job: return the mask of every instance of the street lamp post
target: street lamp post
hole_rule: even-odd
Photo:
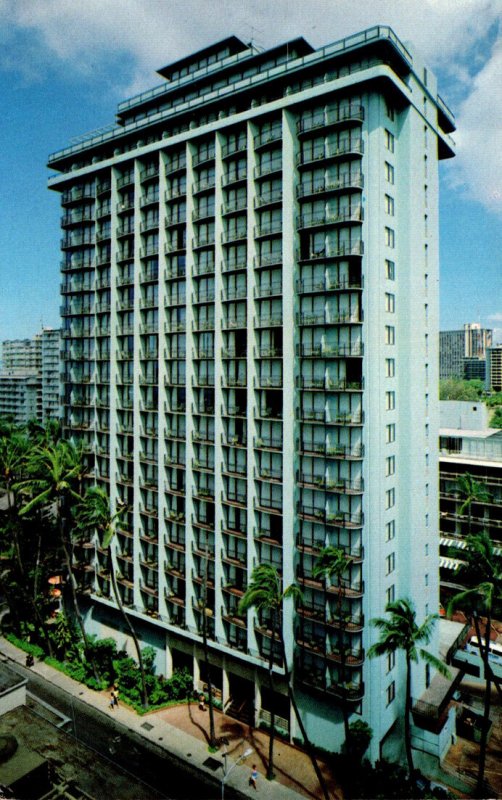
[[[253,753],[253,748],[248,748],[230,767],[230,769],[227,768],[227,752],[228,740],[223,738],[222,742],[225,748],[223,754],[224,759],[223,768],[223,773],[221,781],[221,800],[225,800],[224,799],[225,786],[227,779],[234,769],[238,766],[248,757]]]

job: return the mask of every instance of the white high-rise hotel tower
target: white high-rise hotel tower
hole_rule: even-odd
[[[438,160],[452,156],[453,117],[437,94],[436,80],[387,27],[376,27],[315,51],[302,37],[262,53],[233,36],[159,71],[164,83],[119,105],[117,124],[50,156],[51,188],[61,192],[65,414],[66,433],[84,441],[94,479],[108,488],[113,506],[120,500],[130,508],[113,543],[120,588],[143,642],[156,648],[159,672],[188,665],[197,683],[205,680],[201,641],[202,607],[206,604],[214,682],[231,713],[264,721],[271,706],[266,667],[271,638],[266,617],[238,616],[238,604],[255,565],[269,561],[281,571],[284,588],[296,580],[304,593],[301,605],[284,604],[284,637],[300,706],[313,741],[335,749],[344,737],[339,702],[346,695],[352,720],[362,717],[374,728],[373,756],[403,710],[404,663],[364,657],[377,632],[368,623],[393,597],[410,596],[420,619],[438,609],[437,453],[438,425]],[[100,634],[119,629],[104,551],[88,546],[78,554],[90,599],[88,625]],[[336,587],[312,576],[319,550],[328,544],[343,548],[351,560],[341,585],[342,615]],[[277,678],[281,724],[295,734],[278,653]],[[420,698],[428,680],[423,664],[414,672],[413,695]]]

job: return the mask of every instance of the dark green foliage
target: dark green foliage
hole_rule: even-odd
[[[502,428],[502,407],[497,407],[490,421],[490,427],[495,428]]]
[[[44,660],[45,656],[44,650],[39,646],[18,638],[14,633],[6,633],[5,638],[15,646],[27,653],[31,655],[38,660]]]
[[[368,748],[373,736],[373,732],[370,726],[364,720],[357,720],[349,724],[349,730],[350,746],[349,750],[351,757],[357,761],[362,761],[364,755]]]

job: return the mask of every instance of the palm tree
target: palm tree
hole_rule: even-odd
[[[346,701],[346,659],[345,636],[346,626],[343,605],[344,592],[343,583],[343,577],[347,572],[354,558],[347,556],[343,548],[329,546],[322,549],[314,566],[313,573],[313,578],[322,578],[328,581],[332,578],[336,578],[337,598],[337,615],[339,635],[340,657],[340,686],[342,690],[342,701],[341,705],[343,717],[346,749],[350,750],[350,735],[348,713]]]
[[[4,426],[5,435],[0,438],[0,486],[4,489],[7,500],[7,514],[19,579],[18,586],[31,608],[37,623],[38,630],[43,637],[50,655],[54,655],[50,638],[46,632],[37,601],[37,581],[38,567],[35,568],[35,579],[33,595],[28,587],[28,580],[22,550],[20,538],[20,522],[18,514],[16,485],[26,474],[32,449],[28,438],[18,429],[13,426]]]
[[[487,740],[491,702],[491,686],[493,681],[500,695],[500,681],[493,673],[489,659],[489,650],[492,615],[494,603],[502,599],[502,567],[500,558],[495,555],[491,539],[485,531],[478,534],[466,536],[466,541],[468,546],[465,552],[465,562],[460,571],[464,583],[469,587],[452,598],[448,607],[449,615],[455,608],[461,608],[469,613],[475,629],[478,641],[480,654],[483,664],[485,684],[483,718],[484,722],[481,737],[477,784],[477,796],[484,797],[484,777],[486,761]],[[484,615],[486,619],[484,638],[481,630],[480,615]]]
[[[206,677],[208,696],[209,724],[209,747],[216,748],[217,744],[215,727],[211,667],[209,656],[208,638],[207,631],[209,613],[212,613],[208,606],[209,555],[209,543],[206,536],[205,555],[203,585],[201,603],[201,625],[203,644],[204,659],[206,670]]]
[[[252,608],[265,613],[269,616],[271,628],[271,638],[269,660],[269,685],[272,703],[267,778],[271,780],[274,776],[273,769],[273,750],[275,731],[275,712],[273,670],[276,635],[279,642],[289,697],[308,752],[321,787],[325,800],[329,800],[329,795],[323,777],[316,760],[297,705],[291,682],[291,676],[287,661],[282,624],[283,600],[290,598],[297,600],[301,597],[301,592],[298,586],[292,584],[282,592],[282,580],[278,571],[274,566],[264,563],[255,567],[251,575],[250,582],[239,604],[239,613],[243,614]]]
[[[460,514],[463,515],[467,512],[468,516],[468,535],[471,535],[472,521],[472,503],[485,503],[489,502],[491,496],[483,483],[476,481],[472,475],[466,473],[456,478],[457,489],[461,496],[463,502],[459,510]]]
[[[145,670],[141,650],[136,632],[132,623],[124,608],[117,585],[113,551],[111,545],[116,532],[118,522],[127,509],[127,505],[121,505],[115,512],[111,511],[109,498],[105,490],[97,485],[87,488],[83,500],[76,506],[76,519],[79,529],[83,531],[97,531],[102,548],[107,551],[111,585],[117,606],[129,630],[134,643],[141,675],[143,702],[144,707],[148,707],[148,697]]]
[[[411,733],[410,718],[412,702],[411,687],[411,665],[422,659],[447,678],[450,673],[444,663],[419,645],[429,643],[432,636],[434,624],[439,615],[435,614],[428,615],[422,624],[418,625],[416,621],[416,613],[412,601],[406,598],[401,598],[388,604],[385,610],[389,618],[375,618],[370,621],[381,633],[380,639],[368,649],[369,658],[395,653],[399,650],[404,651],[406,660],[406,686],[404,723],[405,729],[405,744],[409,773],[413,777],[414,769],[411,741]]]
[[[73,569],[73,549],[69,527],[71,520],[71,506],[73,502],[81,500],[81,496],[74,490],[75,483],[82,470],[81,462],[75,458],[75,449],[63,440],[53,445],[35,448],[28,463],[28,471],[31,477],[21,481],[14,487],[30,498],[19,511],[20,516],[30,515],[34,511],[42,508],[51,510],[55,515],[59,538],[64,555],[65,564],[68,575],[74,610],[81,633],[86,657],[92,667],[95,679],[99,681],[94,658],[91,651],[78,600],[77,583]]]

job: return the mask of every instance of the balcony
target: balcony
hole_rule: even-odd
[[[317,214],[301,215],[297,221],[297,226],[299,230],[320,227],[327,227],[331,225],[351,223],[350,222],[358,223],[363,221],[363,213],[362,208],[357,208],[352,211],[349,210],[335,214],[325,213]]]
[[[299,199],[326,194],[352,190],[357,191],[361,190],[364,186],[364,177],[362,173],[356,173],[353,175],[346,175],[337,179],[331,178],[318,179],[314,182],[311,181],[299,184],[296,191],[297,197]]]
[[[222,177],[222,187],[227,187],[238,184],[247,182],[247,169],[242,169],[238,171],[233,171],[226,174]]]
[[[272,236],[278,235],[282,235],[283,227],[282,219],[279,219],[257,225],[254,229],[254,238],[257,239]]]
[[[362,512],[356,513],[352,513],[340,511],[333,512],[322,508],[298,503],[297,507],[299,518],[308,521],[316,522],[343,528],[348,529],[354,529],[363,527],[364,520]]]
[[[282,312],[279,312],[268,315],[264,314],[254,318],[254,328],[267,328],[278,327],[282,326],[283,322],[283,317]]]
[[[306,116],[297,122],[297,133],[300,135],[307,134],[312,131],[317,131],[325,127],[330,127],[351,122],[358,123],[362,122],[364,118],[364,107],[358,104],[347,104],[341,106],[337,109],[330,110],[323,113],[317,113],[312,116]]]
[[[247,317],[244,315],[240,315],[234,318],[226,318],[222,319],[221,328],[230,330],[243,328],[247,328]]]
[[[177,172],[186,170],[187,164],[185,155],[179,157],[173,158],[166,164],[165,169],[165,175],[171,175]]]
[[[325,376],[323,377],[313,377],[297,376],[296,383],[297,388],[306,391],[340,392],[344,393],[349,392],[360,392],[364,390],[364,384],[363,380],[357,381],[348,381],[344,379],[336,379]]]
[[[270,298],[268,297],[278,296],[282,295],[282,282],[273,282],[271,283],[259,285],[254,288],[254,297],[257,299]]]
[[[359,460],[364,457],[364,446],[361,444],[351,445],[335,444],[331,445],[325,442],[297,442],[297,446],[301,455],[310,456],[324,456],[327,458],[337,458]]]
[[[262,390],[267,389],[281,389],[283,386],[283,379],[282,375],[257,375],[254,380],[254,388]]]
[[[214,246],[215,242],[215,236],[213,232],[206,234],[202,234],[195,236],[192,240],[192,247],[195,251],[195,249],[204,248]]]
[[[246,284],[241,286],[235,286],[229,287],[222,289],[221,296],[222,300],[227,302],[230,301],[241,300],[246,299],[247,295],[247,288]]]
[[[242,258],[226,258],[222,264],[221,269],[223,273],[226,273],[247,270],[247,257],[243,256]]]
[[[363,493],[363,480],[332,479],[321,475],[314,475],[311,473],[304,473],[300,472],[297,476],[297,482],[301,487],[315,489],[337,493],[351,495],[358,495]]]
[[[195,195],[199,193],[215,190],[215,178],[213,175],[211,178],[207,178],[201,179],[194,181],[192,188],[192,194]]]
[[[140,171],[139,178],[141,182],[159,177],[159,168],[158,164],[153,164]]]
[[[221,438],[222,444],[238,448],[247,446],[247,438],[245,434],[241,434],[223,433]]]
[[[282,437],[262,436],[264,437],[258,437],[254,439],[253,446],[255,449],[262,450],[268,450],[277,451],[281,452],[283,447],[283,442]]]
[[[264,131],[259,134],[255,136],[253,142],[255,151],[265,147],[270,146],[272,143],[281,141],[282,137],[282,128],[277,128]]]
[[[363,412],[345,412],[333,414],[325,410],[301,409],[297,412],[297,419],[304,423],[320,423],[328,425],[348,427],[353,426],[361,426],[364,422],[364,416]]]
[[[224,216],[247,210],[248,201],[246,196],[241,198],[237,198],[232,202],[226,202],[223,207],[222,212]]]
[[[352,344],[331,345],[319,343],[318,345],[297,345],[297,355],[303,358],[343,358],[362,357],[364,353],[364,348],[362,342],[356,342]],[[310,318],[310,315],[300,315],[304,318]],[[354,315],[347,315],[351,318]],[[326,315],[322,315],[324,319]]]
[[[267,177],[273,175],[277,173],[282,173],[282,159],[278,158],[264,163],[260,165],[257,165],[254,169],[254,175],[255,179],[259,179]]]
[[[343,140],[338,146],[328,145],[321,148],[315,147],[313,152],[304,152],[298,154],[296,161],[297,167],[310,166],[316,166],[318,162],[331,160],[351,155],[356,156],[361,156],[364,151],[364,144],[361,138]]]
[[[266,191],[261,193],[256,197],[254,202],[255,208],[259,209],[264,208],[270,206],[274,206],[282,203],[283,195],[282,188],[278,188],[270,191]]]

